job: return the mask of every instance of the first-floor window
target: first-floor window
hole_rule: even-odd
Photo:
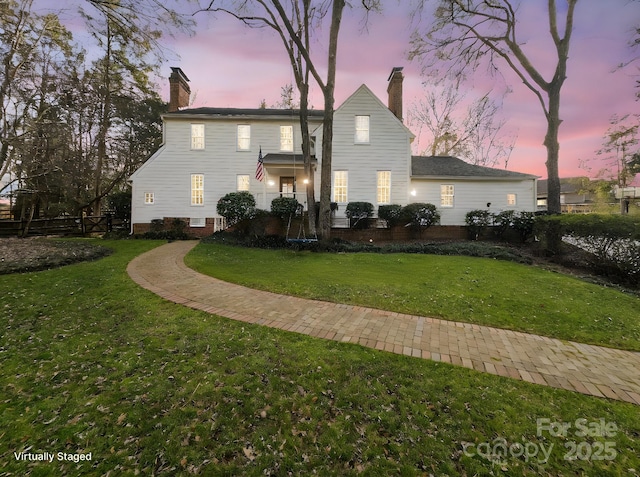
[[[237,175],[237,191],[249,191],[250,181],[250,179],[249,175]]]
[[[389,171],[377,171],[377,204],[390,204],[390,194],[391,182],[390,178],[391,172]]]
[[[191,205],[204,205],[204,174],[191,174]]]
[[[454,207],[454,185],[441,185],[441,207]]]
[[[510,194],[512,193],[508,194],[507,195],[507,203],[509,206],[513,206],[517,205],[517,198],[516,194]]]
[[[348,177],[348,171],[334,171],[333,192],[333,201],[339,203],[347,203]]]
[[[154,193],[152,192],[145,192],[144,195],[144,203],[150,205],[154,204]]]
[[[191,217],[190,220],[189,226],[192,227],[205,227],[206,225],[206,218],[202,217]]]

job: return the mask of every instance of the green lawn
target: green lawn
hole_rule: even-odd
[[[534,333],[556,338],[640,351],[640,298],[601,286],[532,266],[490,259],[412,254],[378,254],[368,253],[338,254],[252,249],[216,244],[199,244],[186,258],[187,264],[200,272],[251,287],[316,299],[359,305],[418,315],[437,317]]]
[[[640,414],[637,406],[525,383],[448,365],[300,335],[220,318],[164,301],[133,283],[124,271],[129,260],[160,242],[98,242],[115,249],[112,255],[95,262],[78,264],[50,271],[0,276],[2,331],[0,339],[0,475],[60,476],[173,475],[248,476],[279,475],[451,475],[582,475],[605,476],[637,475],[640,468]],[[16,460],[15,452],[91,454],[91,462],[28,462]],[[616,425],[615,435],[581,437],[576,423],[600,424]],[[572,425],[565,438],[537,432],[537,419]],[[498,442],[511,449],[500,463],[480,454]],[[548,463],[544,461],[541,446],[552,449]],[[566,460],[574,454],[582,459]]]

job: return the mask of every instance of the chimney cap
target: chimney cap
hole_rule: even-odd
[[[387,81],[390,81],[395,74],[397,73],[401,73],[404,67],[393,67],[391,72],[389,76]]]
[[[175,73],[175,75],[184,80],[188,82],[189,81],[191,81],[189,79],[180,67],[171,67],[172,73],[172,77]]]

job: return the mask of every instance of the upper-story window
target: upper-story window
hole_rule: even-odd
[[[240,151],[246,151],[250,150],[250,137],[251,129],[250,125],[237,125],[237,149]]]
[[[203,150],[205,147],[205,129],[204,124],[191,124],[191,150]]]
[[[517,195],[512,193],[508,193],[510,194],[507,194],[507,204],[510,206],[516,206],[517,204]]]
[[[280,126],[280,151],[293,152],[293,126]]]
[[[368,144],[370,141],[370,116],[357,115],[355,118],[355,135],[354,140],[356,144]]]

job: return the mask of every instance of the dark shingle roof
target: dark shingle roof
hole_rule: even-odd
[[[263,158],[263,163],[267,165],[274,164],[279,164],[290,165],[295,164],[304,165],[304,157],[300,154],[274,153],[268,153]],[[317,163],[317,159],[313,155],[310,162]]]
[[[470,178],[503,179],[532,179],[537,176],[506,170],[474,165],[468,163],[458,158],[450,156],[412,156],[411,176],[415,178],[424,177],[447,177]]]
[[[290,117],[298,119],[300,110],[264,108],[223,108],[201,107],[199,108],[188,108],[165,114],[166,117],[185,116],[196,116],[203,115],[217,117],[232,117],[267,116]],[[322,118],[324,113],[322,110],[309,110],[309,117],[314,118]]]
[[[570,178],[560,178],[561,194],[579,194],[582,190],[586,189],[590,181],[590,179],[586,177],[574,177]],[[546,196],[548,193],[548,179],[538,180],[537,191],[539,196]]]

